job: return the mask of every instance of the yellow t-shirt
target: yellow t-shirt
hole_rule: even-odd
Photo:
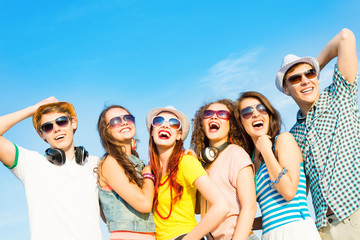
[[[179,235],[190,232],[195,227],[197,223],[195,218],[196,188],[193,184],[196,179],[201,176],[207,174],[199,161],[194,157],[190,155],[185,155],[180,160],[177,176],[177,182],[183,186],[183,193],[180,200],[173,204],[171,214],[168,219],[162,219],[154,210],[154,217],[156,228],[156,234],[157,240],[168,240]],[[162,176],[161,183],[167,182],[158,188],[158,204],[157,209],[161,215],[161,216],[166,217],[169,215],[171,203],[170,198],[170,192],[169,181],[166,181],[168,175]],[[173,190],[173,197],[175,196],[175,192]]]

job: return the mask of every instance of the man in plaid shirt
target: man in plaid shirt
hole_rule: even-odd
[[[322,239],[360,239],[360,124],[357,100],[358,96],[357,81],[358,77],[357,70],[356,41],[353,33],[347,29],[343,29],[334,38],[330,40],[316,58],[306,57],[301,58],[294,55],[286,55],[276,78],[276,86],[282,92],[292,97],[300,109],[297,115],[297,121],[291,130],[302,152],[305,165],[305,170],[310,188],[316,216],[316,224]],[[319,94],[319,72],[336,56],[337,62],[334,68],[333,82]]]

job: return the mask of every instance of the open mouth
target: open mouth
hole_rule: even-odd
[[[256,129],[259,129],[263,127],[264,125],[263,121],[262,120],[258,120],[258,121],[253,122],[252,126]]]
[[[128,128],[125,128],[121,129],[120,133],[125,133],[131,131],[131,129],[127,127]]]
[[[163,130],[161,130],[158,134],[158,135],[160,139],[164,139],[165,140],[170,138],[171,136],[170,132]]]
[[[220,128],[220,124],[216,122],[210,122],[209,124],[209,128],[210,132],[215,132],[219,130]]]
[[[309,88],[302,90],[301,93],[307,93],[312,92],[314,88]]]
[[[60,135],[56,137],[55,136],[55,140],[60,140],[66,137],[64,136],[66,135]]]

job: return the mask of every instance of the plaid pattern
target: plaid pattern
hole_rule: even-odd
[[[358,89],[357,85],[358,75],[354,84],[348,84],[335,65],[333,83],[324,90],[315,104],[310,110],[306,117],[302,117],[300,110],[297,115],[297,122],[290,131],[294,136],[302,152],[305,165],[305,171],[306,175],[309,180],[311,193],[316,216],[316,225],[318,229],[326,225],[326,212],[329,206],[333,211],[337,218],[341,221],[348,217],[360,207],[360,135],[359,113],[357,99]]]

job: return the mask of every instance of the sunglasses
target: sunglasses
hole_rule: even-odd
[[[253,114],[255,110],[254,111],[255,107],[257,111],[263,115],[267,115],[268,113],[267,108],[262,104],[258,104],[255,106],[256,105],[249,106],[241,110],[241,116],[245,119],[249,119]]]
[[[172,118],[166,119],[162,116],[157,116],[153,118],[152,125],[154,127],[161,127],[167,121],[170,128],[174,129],[175,130],[179,130],[181,128],[181,124],[180,120],[176,118]]]
[[[66,127],[69,123],[69,118],[66,116],[62,116],[52,121],[46,122],[43,124],[42,124],[40,128],[43,133],[49,133],[53,130],[54,126],[54,124],[55,122],[57,126],[62,127]]]
[[[211,118],[215,113],[217,117],[224,120],[229,120],[230,118],[230,114],[231,116],[230,112],[229,112],[225,110],[213,111],[215,110],[205,110],[203,114],[203,118],[206,119]]]
[[[120,126],[124,120],[127,123],[135,123],[135,117],[133,115],[129,114],[126,115],[123,115],[112,118],[106,126],[110,126],[110,128],[114,128]]]
[[[293,75],[289,77],[284,81],[286,81],[290,82],[292,84],[296,84],[300,82],[301,82],[303,74],[307,79],[311,79],[315,77],[316,77],[317,74],[316,73],[315,69],[310,69],[306,71],[305,72]]]

